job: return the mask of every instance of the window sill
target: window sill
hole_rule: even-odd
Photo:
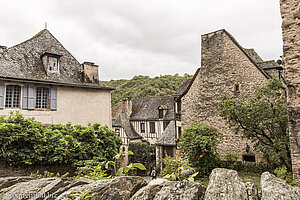
[[[49,109],[33,109],[33,111],[52,111]]]

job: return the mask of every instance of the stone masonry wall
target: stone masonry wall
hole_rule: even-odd
[[[266,83],[267,79],[265,75],[260,71],[244,52],[231,35],[224,30],[221,30],[211,33],[202,36],[202,44],[201,67],[197,72],[195,79],[188,92],[182,99],[182,118],[183,128],[192,123],[192,118],[201,119],[203,123],[206,123],[217,128],[223,136],[218,147],[218,152],[222,155],[226,155],[230,149],[239,156],[239,159],[242,159],[242,155],[255,155],[258,162],[261,160],[260,156],[254,150],[250,141],[240,135],[235,134],[226,124],[224,120],[219,116],[217,108],[221,95],[225,93],[233,97],[237,97],[241,96],[246,97],[252,94],[256,86]],[[236,83],[239,85],[239,92],[232,91]],[[251,147],[249,153],[246,153],[246,147],[247,143]]]
[[[294,182],[300,185],[300,0],[280,0],[281,7],[282,23],[283,45],[283,51],[284,55],[283,57],[284,65],[286,70],[285,75],[287,83],[288,91],[288,98],[289,126],[290,143],[291,147],[292,161],[293,172],[294,178]]]

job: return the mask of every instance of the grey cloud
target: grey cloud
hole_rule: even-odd
[[[9,1],[3,2],[5,9],[4,13],[0,13],[0,22],[3,28],[0,32],[0,42],[4,39],[10,44],[14,44],[31,36],[43,28],[44,21],[48,21],[48,28],[80,62],[88,60],[93,61],[101,66],[101,79],[107,79],[129,78],[140,74],[153,76],[161,74],[175,74],[194,73],[198,67],[199,61],[200,35],[223,28],[227,29],[245,47],[255,48],[264,59],[275,59],[282,54],[281,48],[282,44],[281,39],[279,3],[273,0],[226,0],[204,0],[190,0],[186,1],[178,0],[113,0],[109,1],[103,0],[91,0],[87,1],[71,0],[58,1],[32,0],[24,1],[18,0],[17,2]],[[13,19],[7,17],[11,12],[15,13]]]

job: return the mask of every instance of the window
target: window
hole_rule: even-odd
[[[21,87],[16,85],[10,85],[6,86],[6,92],[5,107],[10,108],[19,108],[20,106],[20,99]]]
[[[240,88],[239,84],[235,84],[234,87],[234,92],[239,92]]]
[[[178,134],[181,135],[181,127],[178,127]]]
[[[140,127],[141,133],[145,133],[145,123],[140,123]]]
[[[58,58],[49,56],[49,71],[58,71]]]
[[[49,88],[38,87],[36,90],[36,108],[39,109],[48,109],[49,107]]]
[[[243,155],[243,161],[254,162],[256,162],[255,156],[247,155]]]
[[[181,112],[181,101],[178,101],[177,104],[177,112]]]
[[[115,131],[119,136],[120,134],[120,129],[115,129]]]
[[[155,122],[150,122],[150,133],[155,133]]]
[[[163,109],[159,109],[159,118],[163,118],[164,109],[163,111]]]
[[[163,124],[163,129],[164,131],[169,124],[169,121],[164,121]]]

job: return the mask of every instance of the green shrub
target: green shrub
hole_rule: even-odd
[[[283,167],[279,167],[274,170],[275,175],[279,178],[285,180],[289,185],[296,186],[296,185],[293,181],[293,176],[292,172],[288,172],[287,167],[285,166],[281,166]]]
[[[184,164],[187,164],[188,162],[188,161],[181,158],[177,158],[171,157],[166,154],[166,156],[163,160],[163,162],[165,166],[163,169],[162,175],[164,176],[169,174],[173,174],[171,173],[176,172],[177,169]]]
[[[164,159],[164,164],[165,166],[163,170],[163,178],[172,181],[194,181],[194,179],[198,174],[200,172],[197,172],[189,176],[190,177],[185,177],[182,175],[182,171],[186,170],[191,168],[188,163],[188,160],[183,159],[181,158],[177,158],[171,157],[167,155]]]
[[[95,180],[99,180],[108,179],[112,176],[108,175],[107,171],[105,168],[105,161],[101,162],[100,162],[96,160],[87,160],[83,162],[83,166],[77,167],[77,169],[76,171],[77,177],[82,177],[91,179]]]
[[[106,126],[102,126],[98,123],[86,126],[66,124],[67,125],[52,125],[49,127],[43,127],[42,123],[34,120],[34,118],[25,118],[18,112],[12,112],[9,117],[0,117],[0,145],[1,149],[0,154],[0,159],[3,160],[12,165],[23,165],[40,164],[44,165],[59,164],[72,164],[84,160],[98,159],[99,160],[111,160],[118,151],[121,144],[121,138],[113,131]]]
[[[156,148],[154,145],[150,145],[148,142],[145,142],[141,143],[130,143],[128,149],[128,150],[133,152],[133,155],[129,155],[129,162],[132,163],[141,163],[147,167],[149,169],[151,169],[151,165],[150,167],[152,161],[155,161],[155,154]]]
[[[230,150],[228,152],[223,158],[227,163],[227,168],[233,169],[237,169],[236,168],[238,165],[238,161],[237,163],[238,157],[238,155],[232,152],[234,151]]]
[[[71,179],[69,176],[69,173],[68,172],[62,175],[61,175],[58,173],[54,174],[54,173],[47,171],[42,172],[44,173],[40,173],[38,169],[36,173],[32,173],[31,172],[30,177],[39,179],[46,178],[58,177],[62,178],[66,178]]]
[[[189,162],[192,166],[200,169],[199,173],[202,175],[208,175],[211,171],[211,170],[217,166],[219,159],[216,151],[218,132],[216,128],[207,125],[205,124],[195,123],[185,128],[179,142],[179,152],[189,160]]]

